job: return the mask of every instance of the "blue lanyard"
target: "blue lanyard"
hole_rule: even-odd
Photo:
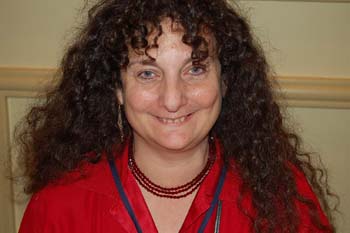
[[[198,233],[203,233],[213,213],[216,206],[218,206],[218,209],[216,219],[215,229],[219,229],[218,228],[217,224],[220,224],[221,205],[221,201],[219,200],[219,196],[221,192],[224,182],[226,174],[226,170],[225,166],[224,166],[221,172],[218,184],[215,191],[214,197],[210,205],[210,207],[206,213],[202,222],[199,228]],[[114,162],[115,161],[109,160],[108,160],[112,175],[118,191],[124,205],[127,210],[127,211],[133,222],[138,233],[142,233],[142,231],[135,214],[132,208],[124,190]],[[217,232],[219,231],[214,231]]]

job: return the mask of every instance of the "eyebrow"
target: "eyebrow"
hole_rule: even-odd
[[[156,63],[156,61],[151,59],[144,59],[140,60],[136,60],[131,62],[129,62],[128,67],[133,66],[131,65],[137,64],[148,65]]]
[[[129,67],[136,64],[147,65],[157,65],[157,61],[152,59],[146,58],[148,59],[140,59],[133,61],[129,62],[128,66],[126,67]],[[184,64],[186,64],[194,60],[190,57],[188,58],[184,61]]]

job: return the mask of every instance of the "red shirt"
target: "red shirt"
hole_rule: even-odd
[[[124,233],[136,232],[134,225],[125,208],[120,198],[113,180],[107,160],[103,160],[96,164],[84,164],[85,177],[81,179],[74,179],[79,176],[79,172],[70,173],[58,184],[51,184],[32,196],[22,220],[19,233]],[[237,173],[231,170],[227,174],[220,198],[222,205],[220,232],[225,233],[240,233],[251,232],[251,220],[237,207],[238,188],[241,182]],[[127,147],[122,154],[116,156],[116,164],[123,186],[143,232],[150,233],[158,232],[139,188],[131,172],[128,168],[128,152]],[[205,214],[209,207],[213,197],[222,165],[219,149],[217,158],[211,170],[200,187],[179,232],[197,232]],[[322,222],[327,223],[327,219],[320,209],[317,199],[312,191],[303,174],[295,170],[298,190],[305,196],[312,199],[317,205]],[[297,208],[300,212],[301,218],[300,233],[313,232],[322,232],[315,229],[311,224],[307,206],[297,202]],[[243,201],[243,208],[252,213],[253,209],[251,203],[250,197],[246,196]],[[214,232],[215,216],[215,211],[206,228],[205,232]]]

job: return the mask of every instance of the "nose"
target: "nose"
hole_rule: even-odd
[[[174,77],[170,78],[165,78],[162,86],[161,87],[160,102],[162,106],[163,107],[169,112],[176,112],[183,106],[187,103],[186,92],[186,85],[180,78]]]

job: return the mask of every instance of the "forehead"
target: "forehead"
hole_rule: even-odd
[[[161,32],[157,28],[153,27],[149,27],[150,34],[147,37],[148,46],[151,48],[144,50],[135,49],[129,46],[129,60],[139,59],[145,57],[150,56],[156,60],[158,54],[170,51],[168,50],[176,50],[179,52],[187,53],[190,58],[193,49],[191,46],[183,42],[183,37],[186,32],[181,24],[169,18],[165,18],[160,22]],[[200,32],[198,36],[202,37],[207,43],[207,47],[209,55],[209,57],[216,57],[216,41],[212,33],[208,29],[204,28]]]

